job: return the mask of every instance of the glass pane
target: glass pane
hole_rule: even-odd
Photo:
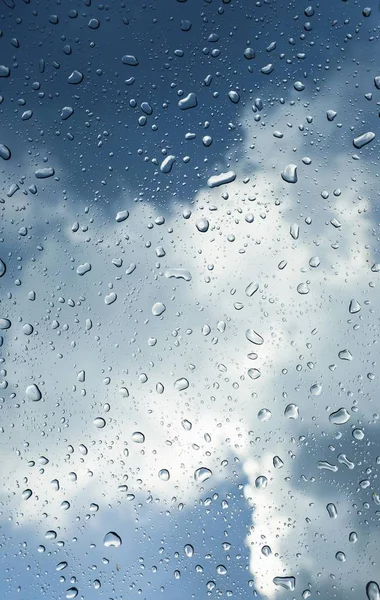
[[[379,545],[380,487],[378,332],[380,259],[378,206],[379,202],[380,16],[378,3],[335,0],[325,2],[228,0],[74,1],[3,0],[0,12],[1,209],[0,256],[1,299],[0,492],[1,591],[3,599],[211,599],[218,598],[380,600]]]

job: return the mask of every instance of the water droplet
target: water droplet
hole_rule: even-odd
[[[86,262],[87,263],[82,264],[77,267],[77,274],[81,276],[90,271],[91,271],[91,267],[92,268],[90,263]]]
[[[300,81],[296,81],[294,84],[294,89],[297,91],[303,91],[305,89],[305,85],[301,82]]]
[[[290,234],[293,239],[296,240],[299,238],[299,228],[298,224],[295,223],[290,226]]]
[[[228,92],[228,96],[232,103],[237,104],[240,100],[240,96],[237,91],[231,90]]]
[[[34,329],[32,325],[28,323],[27,323],[23,325],[22,330],[25,336],[26,335],[30,335],[33,333]]]
[[[63,562],[58,563],[56,567],[56,571],[61,571],[68,567],[68,563],[65,561],[61,561]]]
[[[218,565],[216,569],[217,573],[220,575],[226,575],[227,573],[227,568],[223,565]]]
[[[104,297],[104,301],[106,305],[110,305],[116,301],[117,299],[117,295],[115,292],[111,292]]]
[[[264,489],[267,487],[268,481],[266,477],[262,475],[263,476],[258,476],[255,481],[255,487],[258,489]]]
[[[166,306],[162,303],[160,302],[156,302],[152,307],[152,314],[155,316],[159,316],[165,312],[166,308]]]
[[[185,378],[183,377],[178,379],[174,382],[174,386],[178,391],[182,391],[188,388],[189,386],[189,381]]]
[[[256,282],[252,282],[246,287],[245,292],[245,294],[249,297],[251,297],[256,293],[259,288],[259,284]]]
[[[189,271],[185,269],[179,268],[171,268],[173,269],[168,269],[165,273],[166,278],[171,278],[182,279],[186,281],[191,281],[192,277]]]
[[[270,556],[271,552],[272,552],[270,546],[266,545],[261,548],[261,552],[263,555],[267,557]]]
[[[272,416],[271,410],[264,408],[258,412],[258,419],[262,422],[266,422],[270,420]]]
[[[362,429],[357,428],[353,430],[352,433],[353,438],[359,441],[363,440],[365,436],[364,437],[364,433]]]
[[[0,144],[0,157],[4,159],[5,160],[9,160],[11,157],[11,152],[9,148],[5,145],[4,144]]]
[[[213,474],[211,470],[205,467],[201,467],[196,470],[194,474],[194,478],[197,483],[203,483],[207,481]]]
[[[114,547],[115,548],[119,548],[122,544],[122,540],[120,536],[116,533],[112,531],[109,531],[105,536],[103,540],[103,543],[106,548]]]
[[[40,390],[36,384],[32,384],[26,387],[25,394],[28,399],[35,402],[41,400],[42,396],[42,394]]]
[[[309,261],[309,266],[313,268],[317,268],[320,264],[320,258],[317,256],[313,256]]]
[[[118,223],[125,221],[129,216],[129,214],[128,210],[122,210],[118,212],[117,213],[115,219]]]
[[[25,489],[22,493],[22,499],[24,500],[28,500],[32,495],[32,490],[30,489]]]
[[[166,174],[170,173],[174,164],[177,158],[173,155],[168,155],[162,162],[160,166],[160,169],[162,173]]]
[[[190,431],[192,428],[192,424],[189,420],[185,419],[181,422],[182,426],[186,431]]]
[[[357,313],[361,310],[361,306],[359,302],[358,302],[354,299],[350,300],[349,309],[350,314],[355,314]]]
[[[66,592],[66,596],[67,600],[72,600],[77,597],[78,593],[79,593],[77,588],[75,587],[70,587]]]
[[[189,93],[189,94],[180,100],[179,99],[178,105],[181,110],[185,110],[193,108],[195,108],[198,104],[196,95],[193,93]]]
[[[196,221],[196,226],[198,230],[199,231],[203,233],[207,232],[209,228],[209,221],[205,218],[201,218]]]
[[[338,357],[342,360],[348,361],[352,361],[353,359],[353,357],[350,351],[346,349],[344,350],[343,350],[338,353]]]
[[[367,132],[353,139],[353,144],[355,148],[360,149],[371,142],[376,138],[375,133],[371,132]]]
[[[281,175],[282,179],[286,182],[294,184],[297,183],[298,179],[297,172],[297,166],[293,164],[288,164],[282,172]]]
[[[161,469],[158,474],[158,475],[161,480],[166,482],[167,481],[170,479],[170,472],[166,469]]]
[[[124,55],[122,58],[122,63],[129,66],[138,66],[139,64],[139,62],[137,58],[133,55]]]
[[[36,170],[35,173],[35,177],[38,179],[43,179],[51,177],[55,174],[55,171],[53,167],[44,167],[46,168],[41,168]]]
[[[335,555],[336,560],[338,560],[340,562],[345,562],[346,560],[346,556],[344,552],[340,551],[338,551]]]
[[[227,171],[229,172],[225,172],[218,175],[212,176],[208,179],[207,184],[209,188],[214,188],[226,184],[233,182],[236,178],[236,173],[233,171]]]
[[[255,380],[261,377],[261,373],[259,369],[253,368],[249,368],[247,374],[248,372],[248,376],[253,380]]]
[[[311,395],[316,396],[320,396],[322,392],[323,389],[321,384],[315,383],[310,387],[310,391]]]
[[[273,579],[273,583],[276,585],[281,587],[289,591],[294,591],[295,587],[296,581],[294,577],[282,577],[278,576]]]
[[[184,547],[184,551],[186,556],[190,558],[193,557],[194,553],[194,549],[192,545],[190,544],[186,544]]]
[[[297,292],[302,295],[305,295],[309,293],[309,288],[306,283],[300,283],[297,287]]]
[[[273,459],[273,464],[274,468],[279,469],[283,467],[284,466],[284,462],[282,460],[279,456],[274,456]]]
[[[93,424],[94,424],[96,428],[100,429],[105,427],[106,423],[106,422],[103,417],[98,417],[94,419]]]
[[[284,416],[289,419],[298,419],[299,415],[299,409],[297,405],[293,403],[288,405],[287,406],[284,411]]]
[[[83,81],[84,77],[83,73],[79,72],[78,70],[74,70],[70,75],[67,80],[69,84],[76,85],[80,84]]]
[[[142,444],[145,442],[145,435],[141,432],[137,431],[132,434],[132,439],[135,443]]]
[[[60,116],[62,120],[66,120],[70,118],[73,114],[74,113],[74,109],[72,107],[66,106],[62,108]]]
[[[353,531],[354,532],[350,532],[349,537],[349,542],[352,543],[356,543],[358,539],[358,537],[357,533]]]
[[[332,122],[335,118],[337,116],[337,112],[333,110],[328,110],[326,113],[326,114],[328,121]]]
[[[0,330],[6,330],[10,328],[11,326],[11,321],[8,319],[4,318],[0,318]]]
[[[245,334],[247,339],[247,340],[256,345],[261,345],[265,342],[262,336],[252,329],[247,329]]]
[[[329,517],[334,519],[337,518],[338,512],[337,514],[337,510],[335,504],[331,503],[328,503],[326,507]]]
[[[346,409],[347,408],[341,408],[336,411],[331,413],[329,416],[329,421],[332,423],[337,425],[341,425],[347,423],[350,418],[350,415]]]

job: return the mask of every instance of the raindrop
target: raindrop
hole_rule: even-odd
[[[297,172],[297,166],[293,164],[288,164],[282,172],[281,175],[282,178],[285,182],[294,184],[297,183],[298,179]]]
[[[212,475],[213,474],[211,470],[205,467],[201,467],[196,470],[194,474],[194,478],[197,483],[203,483],[207,481]]]
[[[26,387],[25,393],[26,397],[30,400],[36,402],[42,399],[42,394],[40,390],[36,384],[32,384]]]
[[[106,423],[106,422],[103,417],[98,417],[94,419],[93,424],[94,424],[96,428],[101,429],[105,427]]]
[[[158,316],[162,315],[165,311],[166,310],[166,306],[162,303],[160,302],[156,302],[152,307],[152,313],[154,316]]]
[[[346,409],[347,408],[341,408],[336,411],[331,413],[329,416],[329,421],[332,423],[337,425],[341,425],[347,423],[350,418],[350,415]]]
[[[142,444],[145,442],[145,435],[141,432],[137,431],[132,434],[132,439],[135,443]]]
[[[170,479],[170,472],[166,469],[161,469],[158,474],[158,475],[161,480],[166,482],[167,481]]]
[[[103,540],[103,543],[106,548],[115,547],[113,548],[118,548],[122,545],[122,540],[120,536],[116,533],[112,531],[109,531],[105,536]]]

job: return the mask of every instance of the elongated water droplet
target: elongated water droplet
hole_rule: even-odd
[[[343,350],[338,353],[338,357],[342,360],[349,361],[353,360],[353,357],[350,351],[346,349],[344,350]]]
[[[252,329],[247,329],[245,334],[247,339],[247,340],[256,345],[261,345],[265,342],[262,336]]]
[[[212,176],[208,179],[207,184],[209,188],[214,188],[226,184],[233,182],[236,178],[236,173],[233,171],[227,171],[229,172],[222,173],[218,175]]]
[[[353,298],[350,302],[349,307],[349,311],[351,314],[355,314],[357,313],[361,310],[361,306],[359,302],[354,299]]]
[[[326,507],[329,517],[334,519],[337,518],[338,512],[337,514],[337,510],[335,504],[331,503],[328,503]]]
[[[190,544],[186,544],[184,547],[184,551],[185,555],[189,558],[193,557],[194,553],[194,547]]]
[[[369,131],[353,139],[353,144],[355,148],[360,149],[371,142],[376,138],[375,133]]]
[[[252,282],[246,287],[245,292],[245,294],[249,297],[251,297],[256,293],[259,288],[259,284],[256,282]]]
[[[171,268],[171,269],[166,270],[165,275],[167,278],[171,278],[182,279],[186,281],[191,281],[192,277],[189,271],[185,269],[179,268]]]

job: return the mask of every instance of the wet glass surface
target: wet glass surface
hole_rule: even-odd
[[[378,356],[380,293],[379,211],[380,11],[376,2],[333,0],[319,3],[242,0],[76,1],[3,0],[0,9],[0,210],[0,362],[0,589],[2,599],[209,599],[218,598],[380,600],[379,529],[380,414]]]

